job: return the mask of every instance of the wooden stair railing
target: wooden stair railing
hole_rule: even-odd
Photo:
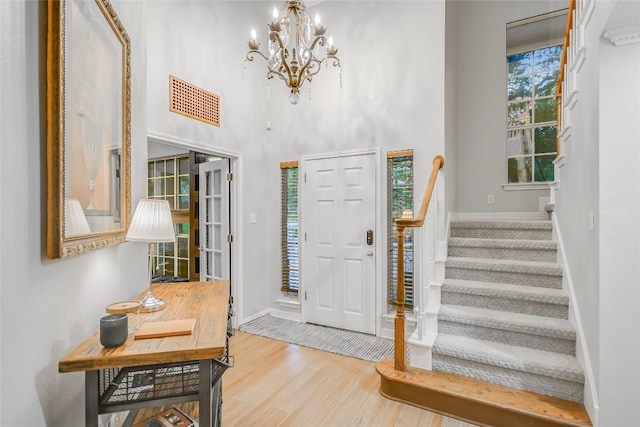
[[[394,327],[394,347],[395,369],[399,371],[406,371],[405,314],[404,252],[404,229],[408,227],[421,227],[424,223],[437,176],[438,172],[444,165],[444,158],[438,154],[433,160],[433,167],[425,192],[417,219],[412,219],[400,218],[395,220],[397,231],[398,246],[397,263],[397,300],[394,304],[396,307],[396,313]]]
[[[570,32],[573,26],[573,13],[576,8],[576,0],[570,0],[564,37],[563,52],[561,60],[558,80],[556,86],[557,117],[557,133],[559,134],[562,130],[562,107],[563,103],[562,98],[562,88],[565,77],[565,65],[567,64],[568,52],[570,41]],[[557,136],[556,145],[556,156],[560,156],[560,138]]]

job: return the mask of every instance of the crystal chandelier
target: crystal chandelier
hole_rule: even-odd
[[[305,81],[311,82],[312,78],[320,71],[322,62],[333,60],[333,66],[340,67],[340,59],[336,56],[338,49],[334,47],[332,37],[325,38],[326,28],[320,25],[318,14],[313,24],[301,0],[287,0],[285,6],[280,12],[274,7],[272,22],[268,25],[269,29],[268,56],[259,51],[260,45],[256,38],[255,28],[251,32],[251,39],[248,43],[249,49],[247,56],[247,61],[253,61],[253,53],[258,54],[266,60],[268,69],[267,76],[270,80],[275,76],[280,77],[291,90],[289,99],[292,104],[297,104],[300,98],[299,91]],[[291,40],[292,47],[288,48]]]

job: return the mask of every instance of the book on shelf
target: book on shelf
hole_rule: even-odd
[[[157,413],[151,417],[132,425],[132,427],[195,427],[196,423],[187,415],[176,407],[173,407]]]

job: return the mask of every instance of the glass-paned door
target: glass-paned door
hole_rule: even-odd
[[[223,159],[199,164],[200,232],[200,281],[230,280],[230,246],[231,237],[229,231],[229,183],[228,179],[229,173],[228,159]]]

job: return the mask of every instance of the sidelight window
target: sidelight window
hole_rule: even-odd
[[[390,305],[397,301],[397,274],[398,248],[397,230],[395,224],[395,219],[400,218],[405,211],[413,211],[413,149],[387,153],[387,191],[388,245],[387,250],[388,254],[387,261],[387,298]],[[406,308],[412,309],[414,304],[413,268],[414,250],[414,228],[406,228],[404,234],[405,299]]]
[[[299,255],[298,232],[299,217],[298,206],[298,162],[284,162],[280,164],[281,172],[281,248],[282,282],[281,291],[287,294],[297,294],[299,287]]]

